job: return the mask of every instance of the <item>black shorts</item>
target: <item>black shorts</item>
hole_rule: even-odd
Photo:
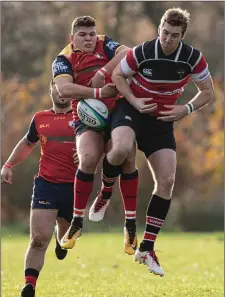
[[[111,123],[111,128],[112,130],[118,127],[123,126],[127,126],[131,127],[134,131],[136,135],[136,139],[139,150],[143,152],[147,158],[153,153],[161,149],[168,148],[176,151],[176,144],[174,136],[173,127],[173,122],[165,122],[158,120],[153,116],[139,113],[125,98],[121,98],[123,99],[118,100],[112,114]]]
[[[97,132],[101,134],[102,135],[104,139],[104,143],[106,144],[111,138],[111,130],[110,125],[106,126],[105,128],[100,130],[94,129],[90,127],[89,127],[84,124],[79,120],[75,122],[75,132],[76,138],[84,132],[88,130],[92,130]]]
[[[33,192],[31,206],[32,209],[54,209],[58,210],[58,217],[61,217],[65,219],[69,222],[71,222],[73,215],[74,188],[74,183],[54,183],[47,181],[38,175],[34,180]]]

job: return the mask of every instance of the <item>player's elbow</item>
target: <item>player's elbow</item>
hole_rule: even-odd
[[[209,88],[211,89],[207,89],[206,92],[208,100],[208,102],[209,102],[213,101],[215,96],[213,88]]]
[[[62,97],[70,97],[70,87],[68,83],[65,83],[61,84],[56,84],[56,88],[61,98]]]
[[[115,70],[114,70],[111,77],[113,83],[116,83],[117,79],[117,74],[115,72]]]
[[[119,83],[122,77],[121,78],[120,71],[119,72],[118,67],[116,67],[112,74],[112,78],[111,76],[112,80],[112,82],[116,84]]]

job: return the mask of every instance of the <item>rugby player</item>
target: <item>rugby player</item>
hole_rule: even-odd
[[[41,155],[38,174],[34,177],[34,183],[30,214],[30,242],[25,257],[25,285],[21,293],[21,297],[31,297],[35,296],[35,286],[40,272],[44,264],[44,259],[47,248],[51,240],[56,219],[57,223],[56,245],[55,252],[58,259],[61,260],[66,257],[67,251],[62,249],[59,243],[69,226],[73,215],[73,191],[74,177],[77,167],[74,163],[73,154],[75,146],[74,141],[74,134],[72,112],[69,99],[60,98],[53,81],[51,81],[50,88],[50,95],[53,105],[51,109],[38,112],[34,115],[27,133],[19,142],[4,165],[1,171],[1,182],[12,184],[12,168],[26,159],[33,150],[38,141],[40,143],[41,151]]]
[[[61,241],[61,246],[66,249],[72,249],[76,241],[81,235],[85,211],[93,186],[94,173],[97,165],[105,150],[109,148],[110,131],[108,128],[101,132],[88,128],[79,120],[76,109],[79,100],[86,98],[95,98],[103,101],[111,112],[113,110],[116,101],[115,96],[117,91],[111,81],[111,74],[113,70],[120,61],[126,54],[128,50],[127,46],[122,45],[103,35],[97,35],[95,20],[89,16],[83,16],[75,19],[72,24],[71,39],[71,43],[64,48],[53,63],[53,74],[54,80],[60,95],[73,98],[72,102],[72,106],[75,123],[77,153],[79,158],[79,166],[75,176],[74,187],[74,217],[71,226]],[[121,173],[120,184],[125,211],[125,221],[124,232],[125,236],[124,247],[124,251],[128,254],[134,254],[137,245],[136,230],[136,201],[138,185],[138,174],[135,165],[135,154],[136,148],[134,142],[126,159],[121,166],[110,166],[110,170],[107,170],[108,174],[103,175],[103,183],[101,194],[97,197],[89,214],[89,219],[93,221],[98,221],[102,219],[107,205],[112,194],[112,189],[118,175]],[[108,168],[108,162],[106,157],[103,161],[103,168]]]
[[[176,164],[176,144],[173,129],[173,123],[187,116],[203,107],[213,100],[214,93],[212,80],[205,57],[200,51],[183,42],[191,14],[179,8],[173,8],[167,10],[162,17],[158,32],[158,38],[143,43],[130,50],[113,72],[112,79],[119,91],[123,96],[117,103],[112,115],[112,148],[107,154],[108,163],[113,167],[122,164],[132,147],[134,141],[136,138],[138,147],[146,155],[155,184],[154,190],[147,209],[146,218],[146,224],[143,239],[135,254],[135,260],[146,265],[149,271],[157,275],[163,276],[164,272],[154,251],[154,244],[158,234],[163,225],[169,210],[175,178]],[[197,94],[186,104],[176,104],[177,100],[182,94],[185,86],[191,78],[197,88]],[[126,78],[129,77],[129,84]]]

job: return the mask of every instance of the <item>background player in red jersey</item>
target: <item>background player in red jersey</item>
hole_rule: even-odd
[[[111,83],[111,74],[113,70],[127,52],[128,48],[114,41],[106,36],[96,34],[95,20],[92,17],[86,16],[75,19],[72,24],[71,43],[64,48],[53,63],[53,76],[59,93],[63,96],[74,98],[72,105],[76,131],[76,143],[79,160],[79,166],[75,177],[74,190],[75,197],[74,202],[74,217],[71,226],[61,241],[61,246],[68,249],[73,247],[77,239],[81,234],[83,223],[83,219],[88,200],[92,191],[93,185],[94,173],[101,157],[105,149],[105,145],[108,141],[110,137],[110,132],[105,129],[104,133],[86,127],[78,118],[76,108],[79,100],[86,98],[94,98],[102,100],[112,112],[116,101],[115,97],[116,91],[114,84]],[[135,146],[132,147],[127,157],[124,161],[120,181],[120,187],[123,199],[125,211],[125,242],[124,249],[127,254],[134,254],[137,245],[136,232],[136,202],[138,183],[138,174],[135,165]],[[96,199],[93,206],[90,210],[89,219],[93,221],[99,221],[103,218],[105,210],[108,204],[116,178],[121,172],[121,166],[109,166],[107,158],[104,158],[102,167],[107,168],[107,174],[103,174],[103,184],[101,192]],[[105,85],[101,89],[91,86],[100,86]]]
[[[145,232],[140,247],[135,254],[135,260],[147,265],[150,272],[161,276],[165,275],[154,252],[154,243],[167,215],[170,205],[175,178],[176,164],[176,145],[173,132],[173,122],[183,118],[192,112],[201,108],[213,100],[214,93],[212,80],[204,56],[196,49],[182,42],[189,22],[189,13],[179,8],[174,8],[166,11],[163,16],[159,28],[159,38],[146,42],[133,48],[116,68],[112,75],[112,79],[120,93],[125,97],[118,101],[112,116],[112,148],[107,155],[108,162],[113,166],[119,166],[127,156],[136,138],[139,149],[144,152],[155,182],[155,187],[147,209]],[[198,89],[196,96],[186,105],[177,105],[176,101],[183,91],[184,87],[191,78]],[[126,80],[129,76],[129,84]]]
[[[60,98],[52,80],[50,87],[50,94],[53,104],[53,109],[41,111],[35,114],[32,120],[27,134],[18,143],[3,167],[1,171],[1,177],[2,183],[7,183],[12,184],[12,168],[27,158],[34,148],[38,141],[40,141],[41,151],[41,155],[38,174],[34,179],[34,184],[30,215],[30,242],[25,257],[25,285],[20,296],[25,297],[31,297],[35,296],[35,289],[36,283],[39,273],[43,266],[45,254],[53,233],[55,221],[57,220],[57,235],[55,251],[57,258],[61,260],[65,258],[67,251],[61,249],[59,242],[67,230],[72,219],[73,209],[73,192],[74,174],[77,168],[73,161],[74,146],[74,134],[72,114],[69,99]]]

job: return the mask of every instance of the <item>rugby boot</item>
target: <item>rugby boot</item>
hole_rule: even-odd
[[[21,297],[35,297],[35,290],[33,286],[34,285],[27,283],[29,284],[26,284],[23,288],[21,292]]]
[[[155,275],[164,276],[164,272],[161,266],[160,265],[158,258],[155,253],[155,251],[140,251],[138,248],[135,253],[135,261],[137,261],[141,264],[143,264],[147,266],[149,272],[155,274]]]
[[[108,199],[103,199],[103,196],[101,192],[99,192],[97,197],[94,201],[89,211],[89,220],[94,222],[98,222],[102,220],[103,220],[106,210],[110,202],[110,200]],[[110,194],[111,196],[111,193]]]
[[[83,218],[79,217],[74,217],[69,228],[61,240],[60,244],[62,249],[72,249],[74,246],[77,240],[81,235],[82,234]]]
[[[136,222],[132,220],[127,220],[129,221],[125,223],[124,230],[124,252],[129,255],[134,255],[137,248],[137,239],[136,226]]]

